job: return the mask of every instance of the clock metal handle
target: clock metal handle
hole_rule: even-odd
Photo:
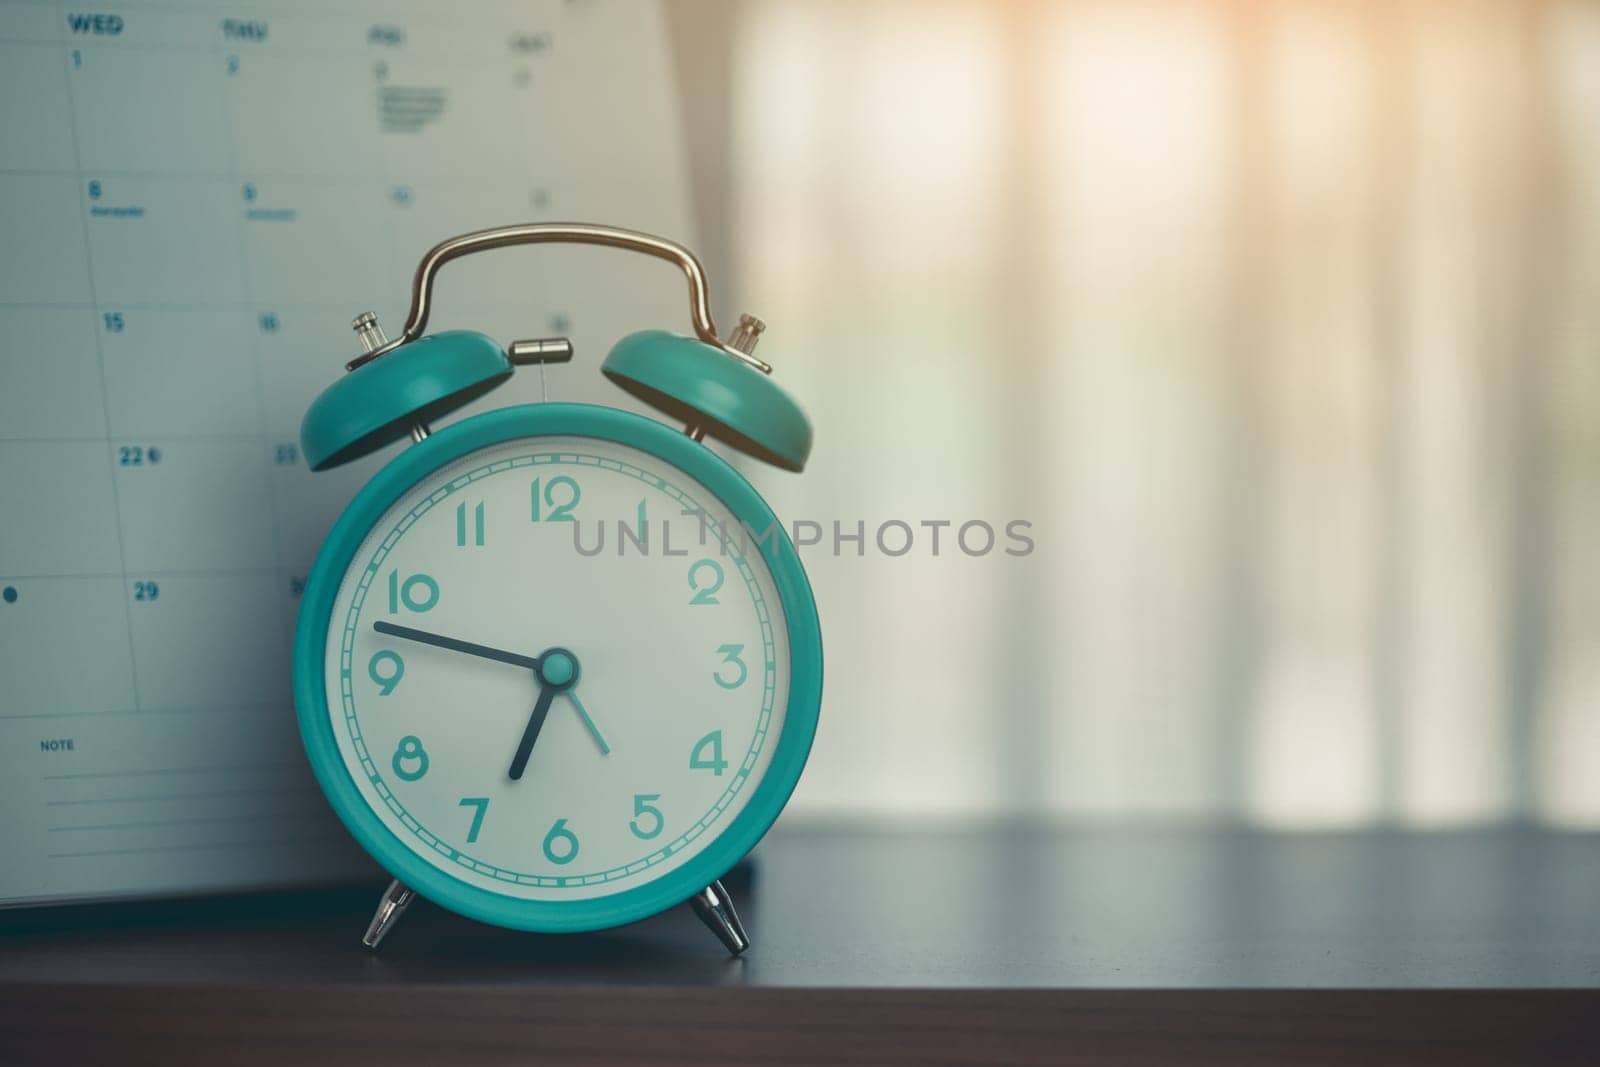
[[[402,333],[392,341],[388,340],[347,364],[348,371],[422,335],[429,317],[434,277],[442,266],[452,260],[491,249],[525,244],[554,243],[599,245],[637,252],[673,262],[683,270],[689,286],[692,323],[698,339],[769,375],[772,367],[744,349],[742,333],[726,344],[719,337],[710,311],[709,288],[703,266],[691,251],[675,241],[645,233],[613,227],[578,223],[532,223],[486,229],[462,234],[435,245],[422,257],[413,279],[411,305]]]

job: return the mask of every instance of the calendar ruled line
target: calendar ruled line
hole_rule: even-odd
[[[270,771],[287,768],[303,768],[306,764],[301,760],[273,763],[239,764],[221,764],[210,766],[146,769],[127,771],[90,772],[42,775],[41,781],[58,781],[138,777],[208,773],[232,773],[252,771]]]
[[[98,177],[136,180],[165,179],[200,181],[232,182],[241,177],[316,188],[367,189],[379,193],[381,199],[387,199],[394,186],[393,182],[376,180],[360,174],[331,175],[300,171],[276,171],[268,169],[248,168],[237,171],[176,171],[161,169],[121,169],[96,167],[92,172]],[[528,184],[528,180],[515,178],[467,178],[451,178],[451,184],[464,187],[503,188],[519,188]],[[31,177],[79,177],[80,171],[63,168],[33,169],[0,166],[0,176]]]
[[[253,789],[124,796],[67,800],[45,800],[45,807],[89,806],[116,803],[155,802],[198,799],[211,799],[246,796],[264,796],[300,793],[310,796],[320,796],[314,782],[308,779],[305,783],[296,785]]]
[[[267,821],[295,817],[309,817],[328,812],[325,805],[320,808],[307,808],[303,810],[284,810],[260,813],[194,817],[158,820],[142,820],[111,823],[54,826],[46,828],[49,833],[92,832],[116,831],[132,829],[157,829],[180,826],[248,823]]]
[[[275,439],[268,433],[246,434],[205,434],[143,433],[136,431],[128,431],[111,437],[76,436],[24,437],[20,436],[0,438],[0,444],[9,443],[60,444],[103,443],[111,444],[115,441],[131,438],[147,443],[164,444],[172,443],[267,442]]]
[[[169,845],[47,853],[47,857],[53,859],[79,858],[166,852],[181,852],[220,849],[253,848],[267,845],[302,844],[320,841],[338,840],[346,836],[342,830],[336,833],[316,834],[298,834],[294,836]]]
[[[198,55],[219,51],[215,42],[150,41],[146,42],[100,39],[92,47],[112,52],[155,53],[159,55],[183,54]],[[366,58],[370,53],[364,48],[356,46],[287,46],[273,45],[271,55],[291,58],[328,60],[343,63]],[[459,51],[432,51],[421,57],[431,64],[455,68],[462,73],[473,72],[481,66],[482,59],[475,48],[464,47]],[[44,48],[69,47],[64,40],[54,46],[48,39],[0,35],[0,44],[27,45]],[[188,9],[175,9],[192,14]],[[157,7],[144,10],[162,10]]]
[[[171,708],[126,708],[65,712],[8,714],[0,715],[0,721],[39,719],[85,718],[124,716],[137,716],[150,717],[166,715],[229,714],[251,714],[284,712],[293,714],[293,707],[286,694],[285,701],[244,705],[201,705]]]
[[[0,308],[73,309],[96,311],[104,307],[112,307],[125,310],[194,312],[227,310],[254,311],[270,308],[297,310],[347,310],[351,301],[334,302],[273,301],[264,303],[240,301],[218,301],[202,303],[126,301],[119,300],[102,303],[75,301],[13,301],[0,299]]]
[[[261,577],[283,575],[287,573],[283,567],[266,568],[236,568],[181,570],[141,569],[140,574],[160,578]],[[114,578],[125,578],[125,573],[119,572],[18,573],[0,576],[0,580],[23,580],[43,581],[66,580],[104,580]]]
[[[341,316],[347,315],[349,308],[363,303],[364,297],[354,296],[344,301],[317,301],[262,299],[251,301],[218,301],[199,303],[164,301],[160,302],[115,300],[101,303],[78,301],[17,301],[0,298],[0,309],[28,309],[97,311],[110,308],[139,311],[201,312],[235,310],[253,313],[268,310],[339,312]],[[505,302],[476,303],[468,299],[452,302],[452,309],[459,312],[479,313],[506,310]],[[340,361],[333,361],[332,365],[337,370]]]

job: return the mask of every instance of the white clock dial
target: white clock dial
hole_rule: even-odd
[[[338,751],[363,798],[394,836],[436,868],[466,883],[510,897],[551,901],[604,897],[649,883],[693,858],[731,824],[767,770],[783,726],[790,684],[789,636],[760,531],[747,532],[721,501],[687,473],[638,449],[601,438],[527,437],[473,452],[424,477],[389,508],[357,550],[341,582],[331,614],[325,661],[326,702]]]

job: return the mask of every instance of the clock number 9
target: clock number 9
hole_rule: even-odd
[[[388,580],[389,614],[398,613],[402,604],[410,611],[420,614],[429,611],[438,603],[440,592],[437,581],[425,573],[412,574],[402,582],[399,578],[397,570],[391,570]]]
[[[561,818],[556,820],[552,827],[543,840],[543,853],[549,861],[558,865],[564,865],[571,862],[577,857],[579,850],[579,842],[576,836],[566,828],[567,819]],[[562,844],[561,854],[558,855],[555,847],[558,843]]]
[[[639,839],[648,840],[658,837],[664,826],[664,819],[662,811],[649,802],[661,800],[661,794],[636,794],[634,798],[635,818],[629,822],[630,831]],[[650,829],[646,830],[641,827],[639,817],[649,816]]]
[[[385,697],[391,694],[398,685],[404,674],[405,669],[403,660],[399,654],[390,650],[383,650],[374,654],[369,662],[368,674],[371,679],[380,689],[380,695]],[[385,664],[391,664],[392,668],[385,672],[380,672],[380,668]]]
[[[531,484],[531,521],[571,522],[576,521],[571,513],[579,503],[581,491],[577,482],[569,476],[562,475],[550,479],[544,486],[541,497],[541,479],[535,478]],[[556,499],[558,486],[566,491],[564,501],[558,504]],[[542,518],[541,498],[543,505],[552,509]]]
[[[715,594],[722,588],[725,578],[722,566],[715,559],[706,558],[695,561],[690,567],[688,573],[688,583],[694,594],[689,603],[693,605],[716,605],[720,603]],[[709,584],[702,585],[696,576],[709,571]]]

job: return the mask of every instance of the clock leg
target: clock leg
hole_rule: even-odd
[[[384,892],[362,940],[363,945],[374,950],[394,927],[415,898],[415,893],[398,880],[393,880]]]
[[[719,879],[691,898],[690,903],[695,913],[720,940],[732,955],[738,956],[750,946],[750,940],[743,926],[730,896]]]

